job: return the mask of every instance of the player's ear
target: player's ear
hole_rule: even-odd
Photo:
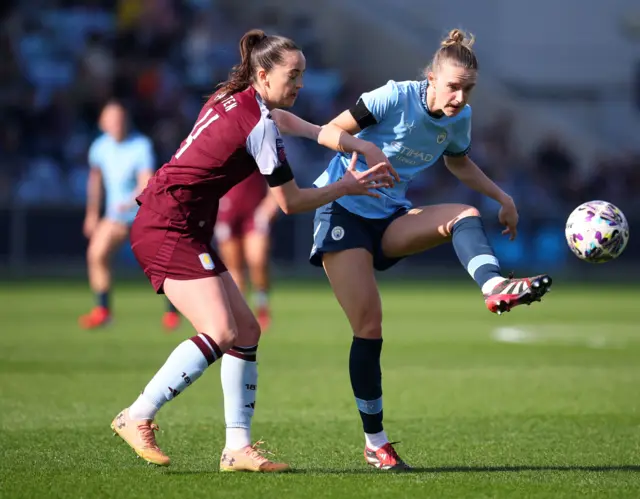
[[[257,81],[262,84],[265,85],[267,84],[267,80],[268,80],[267,76],[267,72],[262,68],[258,68],[257,72],[256,73]]]
[[[435,75],[433,71],[429,71],[427,75],[427,78],[430,85],[434,85],[436,80],[436,79]]]

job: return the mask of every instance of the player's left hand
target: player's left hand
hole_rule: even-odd
[[[509,199],[503,202],[498,214],[499,222],[507,227],[502,231],[502,235],[509,235],[509,240],[513,241],[517,235],[517,226],[519,219],[518,211],[514,202],[510,197]]]
[[[393,167],[389,159],[379,147],[372,143],[367,143],[363,154],[366,162],[369,168],[372,168],[380,163],[384,163],[386,170],[392,178],[392,183],[388,186],[393,188],[393,181],[400,182],[400,178],[399,175]]]

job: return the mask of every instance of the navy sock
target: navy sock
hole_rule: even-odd
[[[350,377],[353,391],[363,424],[364,433],[377,433],[383,431],[382,390],[382,378],[380,362],[382,339],[366,339],[354,337],[350,352],[349,365]]]
[[[167,299],[166,302],[167,306],[166,310],[167,312],[176,313],[177,311],[176,307]]]
[[[104,308],[108,309],[110,308],[109,303],[109,293],[107,290],[106,292],[102,292],[96,293],[96,297],[97,305]]]
[[[460,261],[470,275],[478,284],[481,287],[489,280],[496,277],[501,277],[499,263],[490,244],[484,229],[481,218],[476,216],[470,216],[459,220],[452,226],[452,242],[456,253]]]

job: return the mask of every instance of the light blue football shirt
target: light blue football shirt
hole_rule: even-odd
[[[155,169],[155,160],[151,139],[139,133],[131,133],[123,141],[118,142],[108,135],[104,134],[97,138],[92,144],[89,151],[89,162],[91,167],[99,168],[102,174],[106,196],[105,217],[124,223],[132,223],[138,208],[134,200],[139,174],[149,169],[152,173]],[[131,205],[126,211],[122,211],[118,208],[123,205]]]
[[[379,219],[389,217],[401,208],[410,208],[411,204],[406,197],[407,188],[412,179],[422,171],[433,165],[443,154],[453,156],[465,155],[470,148],[471,136],[471,108],[467,104],[456,116],[436,118],[429,115],[426,105],[427,81],[413,81],[397,82],[390,80],[387,84],[361,96],[362,100],[377,122],[361,131],[356,136],[377,145],[388,158],[402,180],[395,183],[394,187],[379,189],[380,198],[365,196],[344,196],[336,201],[347,210],[363,217]],[[332,160],[326,170],[313,184],[318,188],[337,181],[342,177],[350,161],[350,154],[338,153]],[[359,155],[357,171],[368,169],[363,157]]]

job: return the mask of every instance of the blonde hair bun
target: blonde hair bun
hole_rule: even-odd
[[[473,46],[475,39],[472,34],[468,34],[463,31],[459,29],[452,29],[449,33],[445,39],[441,43],[441,47],[447,47],[455,45],[461,45],[470,48]]]

